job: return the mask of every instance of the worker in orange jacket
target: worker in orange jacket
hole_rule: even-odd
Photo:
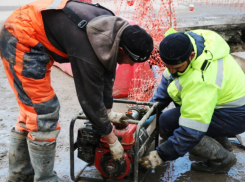
[[[21,7],[11,14],[2,27],[0,37],[0,45],[1,57],[8,80],[15,94],[20,110],[18,121],[15,126],[11,131],[11,136],[9,152],[9,168],[7,180],[12,182],[27,181],[57,182],[59,179],[53,169],[54,165],[55,153],[56,139],[60,131],[60,126],[58,122],[60,104],[50,84],[50,73],[54,60],[60,63],[69,62],[71,63],[78,99],[84,112],[88,118],[93,124],[93,129],[98,133],[105,136],[109,146],[113,158],[117,160],[123,156],[123,148],[112,130],[111,122],[118,123],[125,123],[126,115],[111,111],[113,101],[112,92],[115,76],[116,64],[128,64],[132,65],[136,62],[143,62],[148,59],[153,48],[153,41],[150,35],[143,29],[136,25],[131,26],[128,22],[116,16],[109,10],[97,4],[94,5],[77,1],[59,0],[39,0]]]

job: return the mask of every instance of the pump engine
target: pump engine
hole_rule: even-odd
[[[133,166],[134,152],[133,147],[135,143],[135,133],[137,126],[136,124],[128,124],[126,127],[113,125],[113,131],[118,138],[122,145],[124,149],[124,154],[122,159],[117,161],[113,160],[111,153],[110,155],[109,147],[105,138],[99,135],[92,130],[92,124],[88,121],[86,121],[83,127],[78,130],[77,144],[78,146],[78,158],[79,158],[88,163],[94,164],[97,169],[102,175],[103,177],[108,178],[121,179],[125,177],[125,176],[129,176],[132,171]],[[144,128],[141,128],[139,135],[139,145],[143,144],[146,140],[148,138],[148,134]],[[139,119],[139,116],[144,115],[139,110],[134,108],[133,110],[129,110],[126,115],[130,116],[131,114],[131,118],[138,117],[134,119]],[[139,112],[138,114],[135,112]]]

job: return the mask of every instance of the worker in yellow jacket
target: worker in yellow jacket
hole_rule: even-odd
[[[114,15],[112,11],[98,4],[94,4],[73,0],[38,0],[25,5],[21,6],[8,17],[0,31],[0,55],[7,78],[15,94],[20,110],[16,124],[11,130],[10,134],[9,157],[9,168],[6,182],[59,182],[60,180],[53,170],[56,150],[56,140],[60,132],[59,117],[60,103],[51,85],[51,67],[55,61],[61,63],[70,62],[78,99],[81,106],[87,118],[91,121],[94,130],[98,135],[103,135],[107,142],[114,161],[122,158],[124,154],[124,149],[113,131],[112,123],[125,125],[127,117],[124,113],[117,113],[112,110],[113,102],[112,94],[117,64],[126,64],[133,65],[137,62],[144,62],[148,60],[153,49],[153,39],[145,30],[136,25],[131,25],[125,20]]]
[[[230,142],[227,137],[234,136],[245,131],[245,75],[241,68],[230,54],[230,48],[223,38],[215,32],[208,30],[196,30],[183,33],[171,29],[166,32],[165,37],[160,44],[159,49],[160,56],[167,68],[163,73],[162,79],[160,84],[150,101],[159,103],[162,110],[173,101],[177,107],[163,112],[160,116],[159,121],[161,133],[165,141],[147,156],[140,160],[142,165],[149,168],[154,168],[165,161],[174,160],[185,155],[188,152],[208,160],[204,162],[196,162],[191,165],[192,170],[214,173],[234,165],[236,161],[235,155],[231,153],[232,147]]]

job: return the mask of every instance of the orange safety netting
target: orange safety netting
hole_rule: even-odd
[[[140,26],[144,28],[154,39],[154,50],[150,58],[147,62],[140,64],[135,71],[134,76],[131,80],[128,97],[132,100],[147,101],[151,98],[154,91],[158,85],[162,74],[165,68],[159,56],[158,47],[164,36],[165,31],[171,27],[176,28],[184,26],[190,22],[193,26],[208,25],[216,23],[218,24],[227,23],[226,19],[234,16],[234,20],[238,19],[234,15],[234,12],[228,13],[229,10],[238,11],[244,11],[245,4],[245,0],[92,0],[92,3],[98,3],[112,10],[117,15],[135,21]],[[212,16],[208,11],[213,5],[214,14],[218,12],[215,8],[224,8],[219,15]],[[194,11],[194,6],[198,5],[198,10],[200,13],[189,14]],[[205,17],[201,16],[206,13]],[[188,16],[182,17],[183,14]],[[218,20],[217,17],[221,17]]]
[[[131,81],[131,83],[129,89],[129,94],[128,96],[130,100],[145,101],[149,101],[154,91],[158,85],[160,81],[163,70],[164,72],[165,67],[159,56],[158,49],[156,48],[155,47],[148,61],[139,65],[135,71],[134,76],[134,77]],[[155,65],[157,69],[153,70],[149,68],[154,67]],[[160,76],[158,77],[154,76],[154,74],[158,74]]]
[[[138,66],[134,73],[134,77],[132,79],[130,83],[129,92],[128,96],[130,100],[135,100],[148,101],[151,97],[154,91],[157,86],[158,81],[161,77],[155,79],[154,74],[151,68],[152,65],[156,65],[160,67],[157,71],[160,75],[165,68],[159,56],[158,50],[158,46],[160,42],[164,37],[164,32],[169,28],[171,23],[175,28],[176,24],[175,12],[170,0],[161,0],[157,5],[155,0],[139,0],[135,1],[131,0],[93,0],[92,3],[99,3],[104,6],[113,10],[115,14],[127,19],[131,19],[135,21],[138,25],[142,27],[153,37],[155,46],[154,50],[149,60],[146,62]],[[156,11],[156,5],[158,6]]]

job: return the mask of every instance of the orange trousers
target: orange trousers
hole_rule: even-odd
[[[22,10],[22,12],[18,9],[15,13],[10,16],[5,23],[0,34],[0,47],[1,57],[7,77],[16,97],[20,110],[17,122],[15,126],[16,129],[22,132],[28,132],[28,138],[37,141],[46,141],[51,142],[56,140],[60,130],[60,126],[58,122],[60,105],[58,100],[51,85],[50,73],[53,60],[51,59],[47,49],[43,44],[36,39],[36,33],[34,29],[31,25],[31,21],[26,21],[26,19],[20,18],[16,18],[19,13],[28,13]]]

